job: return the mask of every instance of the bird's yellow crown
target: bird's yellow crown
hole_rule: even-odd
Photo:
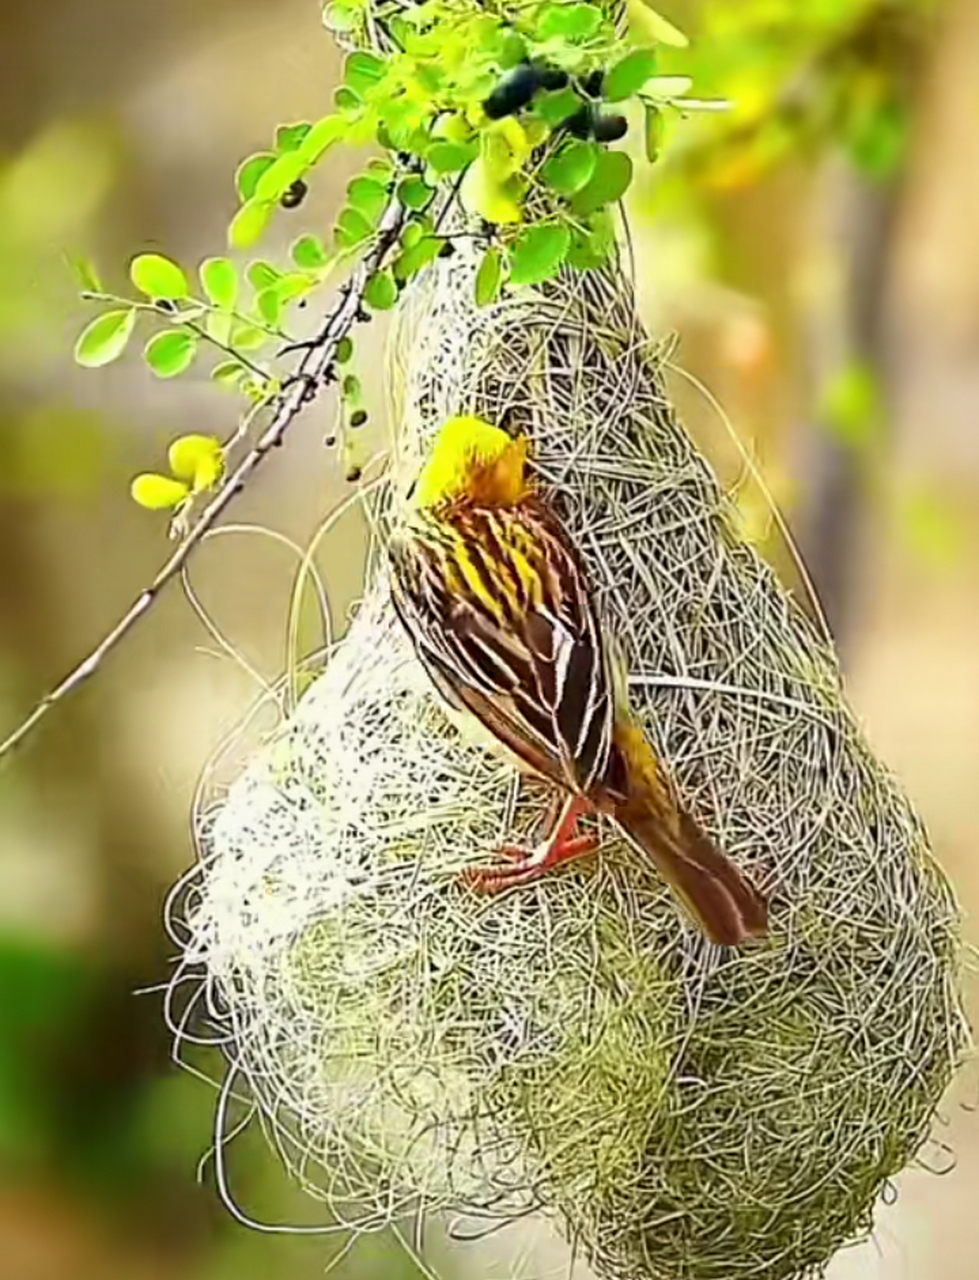
[[[435,507],[449,501],[466,500],[477,506],[513,506],[528,494],[530,489],[526,475],[528,440],[524,437],[513,438],[500,428],[473,416],[457,416],[447,420],[436,435],[427,459],[419,475],[414,500],[423,509]]]

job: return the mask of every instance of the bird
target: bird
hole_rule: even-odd
[[[582,558],[531,469],[530,440],[468,413],[447,419],[437,431],[388,540],[392,604],[434,686],[455,714],[471,721],[523,771],[549,784],[553,799],[546,837],[535,847],[505,846],[502,863],[468,869],[464,878],[475,891],[494,893],[533,881],[561,864],[597,849],[597,838],[578,830],[582,815],[607,814],[641,855],[648,857],[709,940],[732,947],[768,933],[768,899],[728,856],[721,852],[677,799],[670,778],[628,704],[627,684],[613,659],[615,643],[606,636]]]

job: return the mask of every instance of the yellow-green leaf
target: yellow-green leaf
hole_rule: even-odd
[[[486,306],[493,302],[499,294],[502,278],[502,259],[498,250],[494,248],[489,248],[484,255],[477,272],[475,282],[475,299],[478,306]]]
[[[571,240],[569,227],[561,222],[529,226],[522,231],[510,249],[509,260],[509,278],[512,284],[537,284],[551,278],[558,270],[567,255]]]
[[[602,87],[602,97],[609,101],[623,101],[635,94],[652,77],[656,67],[657,58],[654,49],[637,48],[631,51],[610,68],[604,79]]]
[[[225,257],[211,257],[202,262],[199,271],[202,287],[207,297],[214,305],[224,310],[232,310],[238,297],[238,275],[234,264]]]
[[[570,3],[564,2],[544,6],[537,33],[541,40],[547,40],[553,37],[562,37],[569,40],[581,40],[586,39],[595,33],[601,24],[604,15],[598,6],[585,3]]]
[[[602,150],[598,155],[594,174],[588,184],[572,198],[571,205],[573,212],[581,217],[621,198],[630,185],[633,174],[633,164],[626,152]]]
[[[263,202],[274,203],[281,199],[309,169],[301,150],[285,152],[263,173],[255,188],[254,199]]]
[[[74,354],[76,362],[83,367],[94,368],[105,366],[118,358],[124,351],[133,331],[136,320],[136,311],[130,308],[123,310],[115,310],[104,313],[91,322],[84,330],[77,341]]]
[[[184,501],[190,493],[190,487],[180,480],[154,473],[145,473],[136,477],[132,482],[130,490],[131,496],[136,503],[149,510],[161,510],[174,508]]]
[[[178,301],[188,297],[189,287],[185,274],[177,264],[162,255],[149,253],[139,255],[132,260],[130,267],[130,277],[136,288],[149,298],[169,301]]]
[[[396,303],[398,295],[398,288],[394,278],[390,271],[384,270],[373,273],[368,279],[364,288],[364,297],[369,306],[377,310],[388,310]]]
[[[314,124],[297,151],[308,167],[314,165],[331,146],[343,137],[349,127],[348,122],[338,115],[332,114],[322,118]]]
[[[541,170],[541,178],[554,190],[564,195],[572,195],[587,184],[595,171],[598,153],[598,149],[594,143],[576,140],[570,140],[564,144],[557,154],[550,157]]]
[[[258,241],[266,229],[273,214],[274,204],[252,198],[240,208],[231,223],[228,232],[229,243],[235,248],[248,249]]]
[[[168,454],[168,461],[173,475],[190,486],[194,493],[212,488],[220,478],[224,469],[224,456],[220,442],[213,436],[192,434],[178,438],[171,444]]]
[[[274,153],[264,152],[253,155],[245,160],[239,167],[236,174],[236,185],[241,201],[246,202],[254,197],[257,185],[262,176],[275,163],[276,157]]]
[[[384,79],[387,68],[384,60],[376,55],[365,51],[359,51],[349,54],[344,63],[344,83],[361,95],[378,84]]]
[[[483,161],[480,157],[467,169],[460,188],[460,198],[467,211],[477,214],[488,221],[498,224],[512,224],[520,222],[523,216],[520,204],[508,184],[493,180],[487,172]]]
[[[647,0],[642,0],[643,7],[641,14],[640,21],[651,37],[660,43],[677,48],[686,48],[689,44],[689,39],[684,33],[649,4]]]
[[[188,330],[174,329],[158,333],[148,342],[144,351],[144,358],[149,368],[160,378],[169,378],[177,376],[186,370],[194,360],[198,347],[198,339],[194,333]]]
[[[693,78],[686,76],[654,76],[645,82],[643,89],[643,95],[662,100],[670,100],[682,97],[689,92],[693,85]]]

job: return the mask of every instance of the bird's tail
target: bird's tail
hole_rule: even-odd
[[[664,814],[634,801],[628,801],[614,811],[616,820],[633,842],[651,857],[658,869],[693,917],[713,942],[736,946],[749,937],[762,937],[767,933],[768,899],[743,875],[733,861],[717,849],[692,818],[681,812],[677,824],[664,822]]]

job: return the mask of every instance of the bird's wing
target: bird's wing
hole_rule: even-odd
[[[537,502],[529,501],[512,508],[480,509],[461,504],[414,521],[392,544],[394,601],[422,660],[443,692],[474,715],[530,768],[573,790],[588,792],[607,770],[612,737],[613,705],[607,661],[595,609],[578,559],[554,520]]]

